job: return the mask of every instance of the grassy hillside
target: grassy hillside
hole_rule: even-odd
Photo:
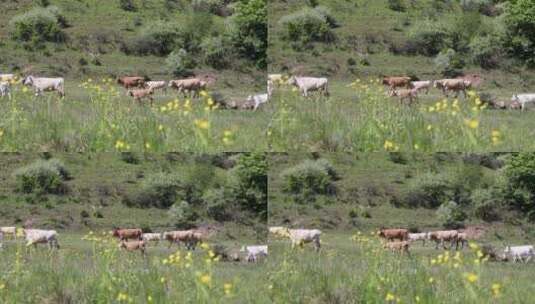
[[[215,218],[208,207],[220,203],[224,198],[216,195],[206,196],[206,193],[232,185],[231,167],[241,155],[234,155],[154,154],[110,154],[58,154],[53,156],[62,162],[72,178],[63,182],[66,191],[52,192],[38,189],[28,193],[20,189],[21,181],[15,177],[17,170],[42,159],[40,154],[3,154],[0,158],[2,165],[0,196],[2,207],[2,225],[21,225],[28,220],[34,221],[36,227],[47,227],[61,230],[78,231],[109,229],[113,226],[120,227],[141,227],[155,231],[173,228],[177,225],[211,225],[222,231],[219,235],[222,239],[246,238],[261,239],[265,236],[265,218],[261,214],[262,210],[254,211],[241,207],[238,202],[227,203]],[[151,179],[160,174],[171,176],[176,175],[182,183],[187,195],[180,194],[174,199],[188,201],[197,218],[186,219],[182,224],[168,214],[169,204],[176,203],[171,201],[165,205],[156,205],[159,196],[154,197],[150,189]],[[162,196],[176,195],[162,181],[156,191]],[[220,168],[225,163],[226,169]],[[220,214],[231,214],[226,216]]]
[[[522,138],[533,134],[525,129],[533,119],[533,112],[519,113],[515,111],[490,110],[490,106],[479,111],[473,110],[479,105],[476,99],[459,97],[457,103],[460,109],[454,114],[450,113],[455,99],[450,95],[446,102],[441,91],[431,88],[429,93],[419,92],[416,104],[410,107],[400,105],[397,97],[388,97],[382,85],[376,85],[375,81],[383,76],[406,75],[418,80],[431,80],[476,74],[483,80],[473,88],[481,103],[502,101],[509,106],[513,94],[534,91],[533,69],[529,67],[529,61],[512,56],[506,42],[497,42],[491,45],[495,52],[483,58],[496,59],[495,66],[482,68],[473,53],[484,48],[472,45],[483,39],[506,39],[512,35],[503,35],[504,1],[478,1],[492,4],[493,13],[463,8],[459,1],[356,1],[320,0],[304,3],[299,1],[272,1],[269,6],[269,72],[328,78],[330,97],[324,98],[314,94],[308,98],[303,98],[286,85],[275,90],[274,98],[279,106],[275,117],[282,117],[279,124],[274,124],[272,144],[279,151],[295,150],[354,151],[381,151],[388,141],[402,150],[445,151],[522,151],[531,149],[531,143]],[[451,48],[457,54],[448,61],[442,57]],[[478,121],[475,133],[464,125],[471,121]],[[390,8],[390,3],[402,3],[404,10],[395,10]],[[492,141],[493,130],[501,134],[500,141]],[[445,61],[449,63],[447,71],[439,64]],[[443,102],[446,107],[436,110],[438,102]]]

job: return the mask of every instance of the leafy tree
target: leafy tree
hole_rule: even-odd
[[[258,67],[262,68],[266,68],[267,64],[267,37],[268,32],[267,25],[267,0],[238,0],[233,17],[233,30],[232,35],[237,48],[245,57],[255,61]]]
[[[192,207],[188,202],[184,201],[180,201],[172,205],[168,211],[168,215],[177,227],[184,228],[189,228],[193,226],[195,221],[198,216]]]
[[[509,40],[508,43],[510,47],[511,51],[514,56],[526,61],[527,64],[535,67],[535,1],[531,0],[513,0],[515,1],[510,1],[506,8],[505,23],[507,28]]]
[[[265,153],[244,153],[238,159],[236,165],[233,169],[232,173],[235,177],[237,181],[234,186],[237,200],[246,209],[254,211],[262,217],[267,216],[267,175],[268,165]]]
[[[457,228],[462,226],[463,222],[466,217],[457,203],[453,201],[449,201],[444,203],[437,209],[436,213],[437,217],[444,227],[449,228]]]

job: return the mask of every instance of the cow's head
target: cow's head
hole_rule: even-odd
[[[288,80],[287,84],[288,83],[290,85],[294,85],[298,82],[297,81],[295,76],[291,76]]]
[[[34,77],[30,75],[30,76],[25,77],[23,80],[23,85],[32,85],[34,80],[33,78]]]
[[[119,236],[119,229],[117,228],[113,228],[112,232],[112,236],[117,237]]]
[[[518,95],[516,94],[514,94],[511,100],[511,101],[515,102],[513,101],[518,101]]]

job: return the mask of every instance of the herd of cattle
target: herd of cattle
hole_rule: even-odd
[[[410,233],[408,229],[380,229],[377,234],[380,238],[385,239],[384,248],[398,252],[409,253],[410,247],[413,242],[421,241],[425,247],[426,241],[430,241],[435,243],[435,249],[439,249],[439,246],[445,249],[452,249],[455,245],[455,250],[464,249],[472,235],[465,231],[450,230],[415,233]],[[297,246],[302,247],[307,243],[312,243],[316,251],[320,250],[321,244],[320,237],[322,233],[319,229],[291,229],[279,226],[269,228],[270,233],[283,238],[289,238],[291,242],[292,248]],[[490,251],[486,253],[494,255],[496,258],[503,261],[528,262],[535,257],[534,245],[524,245],[522,246],[506,246],[500,255]],[[449,243],[449,247],[445,246]]]
[[[479,85],[482,79],[477,75],[468,75],[468,76],[451,79],[446,79],[418,81],[413,81],[411,77],[404,76],[386,77],[382,78],[382,83],[389,88],[388,92],[388,96],[393,97],[399,97],[400,103],[406,102],[410,105],[417,101],[420,93],[424,92],[428,95],[430,88],[435,88],[441,91],[447,97],[453,92],[457,98],[461,92],[466,99],[467,90]],[[268,92],[271,96],[270,88],[275,84],[287,84],[296,87],[303,97],[308,97],[311,92],[316,91],[325,96],[329,96],[329,82],[327,78],[323,77],[302,77],[294,76],[288,77],[281,74],[270,74],[268,77]],[[525,110],[530,105],[535,105],[535,92],[528,94],[514,94],[509,105],[502,101],[490,101],[491,106],[498,109],[504,109],[508,108]]]
[[[137,228],[123,229],[116,228],[112,230],[111,235],[119,240],[119,247],[127,251],[140,251],[144,256],[150,243],[157,245],[161,241],[168,241],[168,249],[173,245],[178,245],[183,244],[186,250],[195,250],[198,244],[206,241],[206,232],[194,229],[186,230],[169,231],[160,233],[143,233],[142,229]],[[37,244],[47,244],[50,249],[59,249],[60,247],[58,239],[59,233],[55,230],[18,228],[13,226],[11,227],[0,227],[0,249],[3,245],[4,237],[10,237],[15,240],[19,236],[24,237],[27,246],[37,246]],[[267,245],[250,245],[241,247],[240,252],[247,254],[244,259],[249,262],[255,262],[268,255],[268,250]],[[235,261],[240,261],[239,255],[235,254],[230,258]]]

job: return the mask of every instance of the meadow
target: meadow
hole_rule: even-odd
[[[23,239],[4,241],[2,252],[2,273],[0,277],[0,300],[4,303],[173,303],[179,301],[185,303],[270,303],[264,278],[266,263],[223,262],[215,253],[210,241],[192,252],[174,247],[167,249],[167,244],[149,245],[145,258],[138,252],[126,252],[119,249],[117,240],[111,238],[107,231],[65,232],[60,232],[60,250],[48,250],[45,246],[36,248],[25,247]]]

